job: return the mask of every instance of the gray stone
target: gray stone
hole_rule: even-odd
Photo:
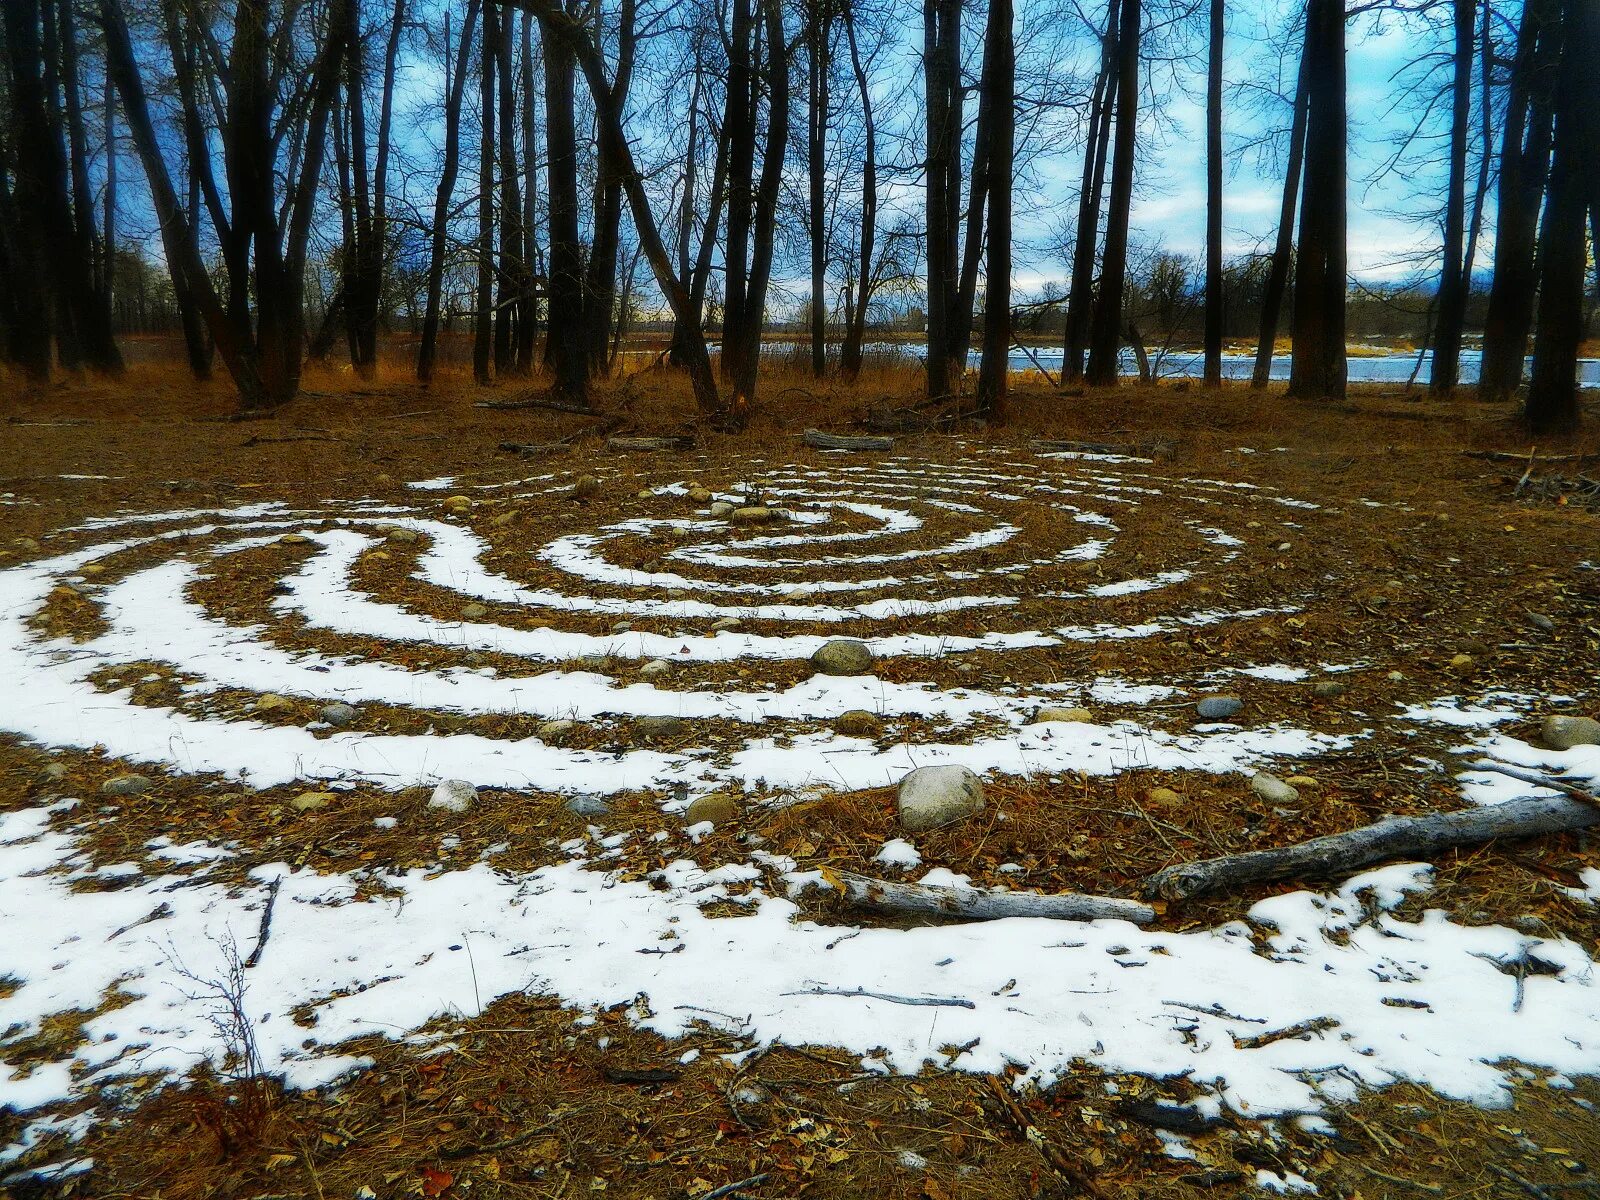
[[[346,726],[355,720],[358,714],[356,709],[352,705],[342,702],[333,702],[323,706],[320,710],[321,719],[331,725],[338,726]]]
[[[863,642],[851,639],[833,639],[821,646],[810,658],[811,665],[820,673],[832,676],[850,676],[871,673],[875,657],[870,648]]]
[[[1093,715],[1089,710],[1079,707],[1067,707],[1045,706],[1036,711],[1031,723],[1036,724],[1060,722],[1090,723],[1093,719]]]
[[[1224,720],[1237,714],[1243,708],[1243,702],[1238,696],[1226,694],[1216,694],[1204,697],[1196,703],[1195,710],[1200,717],[1207,720]]]
[[[1311,690],[1313,696],[1325,699],[1335,698],[1344,694],[1348,689],[1348,685],[1341,681],[1333,680],[1322,680],[1313,684]]]
[[[1269,803],[1277,805],[1287,805],[1299,801],[1299,793],[1296,788],[1276,776],[1266,773],[1257,773],[1250,781],[1251,790],[1258,796]]]
[[[1529,623],[1542,631],[1551,632],[1555,630],[1557,624],[1555,620],[1548,616],[1540,613],[1531,612],[1527,615]]]
[[[609,815],[610,809],[609,803],[603,796],[587,793],[579,793],[565,799],[564,805],[569,812],[581,817],[603,817]]]
[[[463,813],[469,810],[476,801],[478,793],[476,787],[468,782],[460,780],[445,780],[438,784],[432,793],[428,802],[428,807],[442,809],[455,813]]]
[[[711,625],[711,629],[715,632],[720,632],[732,630],[738,628],[741,624],[740,618],[735,617],[725,617],[716,621]]]
[[[477,620],[487,615],[489,610],[483,604],[472,602],[465,605],[460,611],[461,617],[466,620]]]
[[[574,720],[558,719],[542,722],[537,728],[537,734],[540,739],[546,741],[558,740],[572,733],[578,725]]]
[[[398,526],[388,526],[383,529],[386,540],[401,543],[414,543],[418,541],[420,536],[416,530],[410,528]]]
[[[857,709],[846,711],[836,718],[833,724],[834,730],[842,735],[860,737],[876,737],[881,730],[881,722],[878,716],[867,710]]]
[[[979,777],[965,767],[953,765],[921,767],[909,773],[900,783],[897,796],[899,822],[903,829],[914,832],[932,829],[960,820],[981,810],[984,806],[983,784]]]
[[[1541,729],[1541,737],[1546,744],[1558,750],[1565,750],[1584,745],[1600,745],[1600,722],[1592,718],[1580,716],[1550,715],[1544,718]]]
[[[736,506],[726,501],[715,501],[709,507],[709,512],[712,517],[719,518],[729,517],[735,510]]]
[[[616,634],[622,634],[632,630],[632,623],[626,620],[622,620],[614,623],[611,627],[611,633]]]
[[[100,789],[103,795],[114,796],[140,795],[147,791],[151,785],[151,779],[142,775],[129,773],[112,777],[103,782]]]
[[[776,515],[774,510],[764,505],[751,505],[734,509],[728,516],[729,520],[735,523],[746,524],[757,524],[764,523],[774,520]]]
[[[741,812],[741,807],[737,799],[726,793],[711,793],[694,800],[683,813],[684,822],[691,825],[708,821],[715,825],[723,825],[736,821]]]
[[[641,677],[647,679],[659,679],[671,673],[672,669],[672,663],[666,660],[657,659],[645,664],[638,670]]]
[[[713,495],[709,490],[699,487],[695,487],[690,489],[687,493],[687,498],[693,502],[703,504],[708,503],[713,499]]]
[[[688,723],[680,718],[669,716],[645,716],[637,719],[635,723],[636,730],[645,740],[668,739],[680,736],[688,730]]]

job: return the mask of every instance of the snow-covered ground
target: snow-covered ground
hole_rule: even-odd
[[[780,689],[749,681],[694,688],[697,665],[785,663],[811,655],[828,635],[785,626],[851,623],[879,657],[981,660],[994,651],[1122,642],[1254,616],[1184,590],[1317,506],[1242,483],[1162,478],[1139,465],[1051,460],[1026,471],[978,459],[935,469],[909,461],[758,471],[762,498],[794,510],[783,526],[731,527],[689,500],[685,481],[655,487],[682,511],[559,530],[526,551],[546,583],[528,587],[492,566],[491,546],[449,501],[452,479],[418,482],[416,505],[332,502],[310,511],[272,505],[108,517],[60,534],[43,557],[0,572],[0,730],[49,748],[93,750],[179,774],[217,773],[250,787],[335,779],[395,790],[446,778],[575,794],[654,790],[674,809],[710,790],[880,786],[934,762],[1027,777],[1149,769],[1243,772],[1346,748],[1360,735],[1312,731],[1287,721],[1167,730],[1137,719],[1029,724],[1037,707],[1077,696],[1133,706],[1166,699],[1191,683],[1102,675],[1037,687],[955,686],[819,675]],[[271,937],[245,996],[266,1065],[299,1087],[327,1083],[361,1063],[331,1047],[359,1034],[405,1035],[438,1014],[472,1014],[507,991],[535,990],[576,1006],[628,1005],[639,1024],[672,1036],[702,1021],[766,1042],[827,1043],[859,1053],[868,1069],[914,1071],[925,1063],[993,1072],[1015,1063],[1046,1084],[1077,1058],[1115,1070],[1189,1076],[1211,1105],[1253,1115],[1311,1112],[1366,1087],[1406,1078],[1488,1104],[1501,1095],[1509,1059],[1567,1074],[1600,1071],[1600,974],[1582,945],[1427,916],[1403,922],[1391,910],[1431,885],[1427,867],[1396,864],[1327,891],[1280,895],[1221,928],[1172,934],[1114,921],[1011,920],[978,927],[842,932],[797,918],[792,889],[826,882],[760,853],[709,871],[684,857],[650,886],[606,871],[626,835],[591,831],[562,865],[516,874],[487,861],[384,878],[385,894],[369,899],[361,876],[264,866],[243,891],[207,878],[208,863],[233,852],[193,829],[154,849],[198,874],[151,878],[132,865],[93,866],[70,825],[100,818],[68,797],[0,816],[0,973],[17,986],[0,998],[0,1028],[30,1033],[52,1012],[97,1008],[112,987],[133,997],[88,1021],[86,1041],[69,1060],[0,1074],[0,1103],[43,1115],[130,1069],[174,1076],[223,1053],[204,986],[254,943],[270,887],[277,886]],[[96,687],[96,672],[153,662],[171,671],[196,702],[222,689],[451,713],[617,722],[656,715],[737,723],[743,742],[589,752],[538,739],[307,728],[135,701],[132,687]],[[1459,727],[1466,751],[1600,780],[1600,748],[1544,752],[1492,729],[1536,705],[1534,696],[1498,694],[1479,705],[1448,696],[1383,719]],[[284,556],[272,618],[352,643],[343,655],[281,647],[270,624],[241,626],[207,612],[196,591],[246,551]],[[1072,587],[1033,581],[1065,563],[1114,563],[1120,521],[1142,505],[1170,505],[1190,557]],[[418,581],[469,602],[538,614],[538,628],[481,615],[450,620],[362,590],[356,568],[403,529]],[[516,673],[466,665],[415,669],[353,648],[376,639],[399,647],[495,651],[528,663]],[[946,739],[881,745],[827,727],[849,709],[939,721]],[[82,640],[46,633],[37,618],[63,583],[93,603],[103,626]],[[1021,502],[1054,509],[1057,544],[1033,546],[1002,510]],[[668,661],[683,678],[622,682],[581,660]],[[1504,776],[1466,772],[1458,780],[1469,799],[1490,804],[1530,791]],[[544,504],[571,488],[570,477],[547,476],[479,490]],[[1175,597],[1127,622],[1074,619],[1074,606],[1135,598],[1145,605]],[[1228,664],[1220,673],[1293,684],[1307,669],[1270,662]],[[564,629],[570,615],[673,623],[672,631]],[[877,855],[884,871],[916,873],[922,861],[913,840],[895,839]],[[620,565],[610,551],[630,539],[662,547],[649,568]],[[721,921],[701,911],[736,883],[749,918]],[[983,613],[987,632],[953,637],[937,621],[947,613]],[[1059,617],[1041,625],[1011,615],[1043,597]],[[1520,981],[1501,968],[1532,955],[1548,966]],[[320,1020],[309,1034],[288,1013],[315,1000]],[[1244,517],[1275,513],[1273,530],[1247,534]],[[115,890],[74,889],[74,883],[112,873]],[[1310,1021],[1307,1037],[1251,1039]],[[1271,611],[1291,614],[1306,598],[1287,594]],[[1600,872],[1589,872],[1586,897],[1600,901]],[[973,1044],[953,1060],[940,1047]]]

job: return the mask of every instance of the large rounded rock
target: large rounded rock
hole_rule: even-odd
[[[698,798],[688,806],[683,815],[685,823],[691,825],[707,822],[717,826],[725,825],[737,820],[741,811],[740,803],[732,796],[726,793],[712,793]]]
[[[358,716],[357,710],[350,704],[336,701],[325,705],[319,711],[320,718],[329,725],[342,727],[351,724]]]
[[[1034,714],[1031,724],[1040,724],[1056,722],[1077,723],[1091,723],[1094,715],[1086,708],[1075,707],[1043,706]]]
[[[810,662],[818,672],[832,676],[850,676],[871,673],[875,659],[871,649],[863,642],[852,639],[832,639],[820,647],[810,658]]]
[[[108,796],[118,796],[139,795],[148,790],[151,785],[150,779],[140,774],[123,774],[105,780],[101,786],[101,793]]]
[[[1299,801],[1299,793],[1296,787],[1273,775],[1262,772],[1253,776],[1250,786],[1253,792],[1266,802],[1276,805],[1286,805]]]
[[[897,800],[899,822],[903,829],[913,832],[928,830],[958,821],[979,811],[985,806],[982,780],[967,768],[953,765],[919,767],[906,776],[899,785]]]
[[[460,780],[445,780],[438,784],[431,795],[428,803],[429,807],[440,809],[455,813],[463,813],[469,810],[476,801],[478,796],[477,788],[469,782]]]
[[[1546,744],[1558,750],[1565,750],[1585,745],[1600,745],[1600,722],[1590,717],[1558,715],[1549,715],[1544,718],[1541,729],[1541,737]]]
[[[1243,702],[1238,696],[1227,694],[1215,694],[1204,697],[1196,703],[1195,708],[1197,715],[1204,720],[1213,721],[1227,720],[1237,714],[1243,708]]]

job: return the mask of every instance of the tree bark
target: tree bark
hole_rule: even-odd
[[[721,377],[738,392],[737,378],[746,317],[751,223],[753,204],[756,127],[756,88],[752,62],[754,33],[751,0],[732,0],[726,88],[726,107],[723,125],[728,142],[727,226],[725,235],[723,329],[720,362]]]
[[[1295,275],[1292,354],[1289,396],[1334,399],[1345,396],[1347,381],[1345,334],[1347,263],[1346,227],[1347,143],[1345,36],[1345,0],[1310,0],[1307,11],[1306,41],[1308,101],[1305,183]]]
[[[826,268],[825,157],[830,105],[829,85],[831,21],[830,0],[806,0],[808,150],[808,223],[811,288],[809,320],[811,344],[811,367],[814,378],[822,378],[826,372],[826,323],[827,309],[825,287]]]
[[[982,87],[988,111],[986,135],[987,251],[982,349],[976,393],[977,408],[993,425],[1003,424],[1009,416],[1008,392],[1011,321],[1012,184],[1015,128],[1015,60],[1012,0],[989,0]]]
[[[537,9],[544,46],[549,263],[546,358],[553,370],[555,391],[570,402],[588,405],[587,370],[583,334],[584,302],[584,272],[579,237],[575,99],[575,63],[572,39],[545,14],[552,9]],[[607,96],[610,87],[602,80]]]
[[[1308,60],[1302,51],[1295,97],[1287,165],[1275,245],[1264,287],[1256,352],[1251,383],[1252,389],[1263,390],[1268,386],[1283,301],[1293,260],[1293,243],[1295,219],[1304,159],[1309,94],[1308,85]]]
[[[867,310],[872,296],[874,248],[878,202],[876,146],[877,132],[869,81],[860,54],[855,27],[853,5],[846,0],[843,17],[861,108],[865,146],[861,184],[862,204],[857,257],[855,296],[840,356],[840,372],[845,379],[853,381],[858,377],[862,363]]]
[[[1565,0],[1553,157],[1539,245],[1540,291],[1532,373],[1525,412],[1526,423],[1533,432],[1560,432],[1578,424],[1578,357],[1584,330],[1584,307],[1587,273],[1587,239],[1594,174],[1600,167],[1600,72],[1600,9],[1590,0]]]
[[[585,280],[584,319],[588,371],[593,378],[609,376],[611,364],[610,347],[616,317],[618,256],[620,245],[620,225],[623,199],[619,173],[620,154],[604,135],[600,136],[594,197],[594,233]],[[634,65],[636,41],[634,0],[623,0],[619,7],[618,42],[618,65],[610,89],[612,103],[620,113],[625,111]]]
[[[1141,30],[1141,0],[1121,0],[1112,178],[1101,282],[1091,328],[1089,360],[1085,380],[1094,386],[1115,386],[1119,371],[1119,335],[1123,327],[1122,312],[1135,161]]]
[[[1107,24],[1102,37],[1101,63],[1091,103],[1089,128],[1086,139],[1063,342],[1064,354],[1061,381],[1063,387],[1082,379],[1093,309],[1094,276],[1104,182],[1110,140],[1112,103],[1116,89],[1117,41],[1120,19],[1119,0],[1108,0]]]
[[[450,76],[450,13],[446,13],[445,56],[446,60],[445,135],[440,181],[436,190],[428,265],[426,308],[420,340],[416,375],[423,384],[431,381],[436,360],[447,237],[448,216],[459,170],[460,146],[460,117],[472,39],[472,31],[480,0],[468,0],[460,41],[454,64],[454,76]]]
[[[494,355],[496,375],[503,377],[518,374],[517,337],[522,315],[522,300],[526,292],[521,184],[516,151],[517,117],[512,47],[513,13],[509,5],[501,10],[501,27],[495,60],[499,92],[499,119],[498,128],[500,171],[499,239],[501,267],[497,279]]]
[[[844,896],[855,906],[904,915],[933,916],[977,921],[1028,918],[1085,921],[1105,919],[1124,920],[1143,926],[1154,921],[1156,914],[1152,907],[1132,900],[1072,893],[1050,894],[893,882],[841,871],[837,874]]]
[[[1437,296],[1438,312],[1429,387],[1431,395],[1446,396],[1453,392],[1459,380],[1459,364],[1470,281],[1465,269],[1466,209],[1466,181],[1471,109],[1471,94],[1475,61],[1476,0],[1453,0],[1454,40],[1451,123],[1441,279]]]
[[[1223,217],[1223,69],[1225,26],[1224,0],[1210,0],[1209,25],[1207,112],[1207,221],[1203,384],[1209,388],[1220,388],[1222,381],[1222,348],[1224,329],[1225,307],[1222,245]]]
[[[1526,0],[1518,33],[1516,53],[1512,62],[1501,145],[1492,280],[1484,329],[1478,398],[1491,402],[1510,400],[1522,383],[1537,286],[1537,232],[1540,204],[1548,175],[1553,128],[1554,80],[1558,70],[1559,40],[1558,0]]]
[[[927,345],[927,393],[930,399],[948,397],[958,390],[965,363],[954,363],[950,352],[959,284],[957,253],[959,201],[961,113],[960,68],[960,0],[923,0],[926,131],[925,170],[926,177]]]
[[[480,134],[479,151],[477,269],[474,316],[473,370],[475,382],[481,386],[490,383],[493,339],[494,255],[494,201],[496,82],[500,23],[494,11],[494,0],[483,0],[481,14],[480,92]]]
[[[518,298],[515,373],[525,377],[532,373],[538,326],[538,309],[535,277],[538,258],[537,225],[537,172],[535,168],[538,158],[536,89],[533,65],[533,16],[523,11],[520,29],[520,75],[523,98],[521,117],[524,171],[522,201],[521,293]]]

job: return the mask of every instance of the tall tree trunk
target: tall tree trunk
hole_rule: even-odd
[[[1305,183],[1295,277],[1290,396],[1309,398],[1342,398],[1346,390],[1347,374],[1345,332],[1347,269],[1346,227],[1347,143],[1345,36],[1345,0],[1310,0],[1307,11],[1308,105]]]
[[[587,404],[587,366],[583,335],[584,283],[582,252],[579,240],[576,121],[574,97],[575,73],[573,38],[554,24],[544,8],[537,9],[544,48],[549,254],[547,359],[553,370],[555,390],[573,403]]]
[[[1554,86],[1560,45],[1559,0],[1526,0],[1518,33],[1517,46],[1511,69],[1501,146],[1492,279],[1485,323],[1478,398],[1491,402],[1509,400],[1521,384],[1533,316],[1537,277],[1536,243],[1540,204],[1549,170],[1553,124]]]
[[[163,241],[175,279],[181,275],[209,329],[214,345],[235,381],[244,409],[265,407],[269,401],[256,352],[246,329],[241,329],[225,309],[212,284],[198,250],[198,239],[178,201],[151,116],[120,0],[101,0],[100,15],[107,48],[107,68],[122,102],[129,133],[145,171],[156,217],[163,231]]]
[[[1064,333],[1062,386],[1082,380],[1093,307],[1094,273],[1103,191],[1111,128],[1111,111],[1116,85],[1117,56],[1116,42],[1120,20],[1119,0],[1109,0],[1102,42],[1101,64],[1091,102],[1089,127],[1086,139]]]
[[[1211,388],[1221,387],[1222,379],[1222,349],[1225,309],[1222,245],[1223,217],[1223,69],[1225,26],[1224,0],[1210,0],[1207,111],[1207,230],[1204,317],[1204,386]]]
[[[1578,423],[1578,356],[1582,338],[1587,269],[1587,239],[1594,175],[1600,168],[1600,75],[1594,67],[1600,60],[1600,9],[1590,0],[1565,0],[1553,156],[1539,247],[1540,291],[1532,373],[1526,407],[1526,422],[1533,432],[1560,432]]]
[[[720,369],[723,380],[738,391],[737,378],[741,369],[739,358],[746,321],[750,237],[754,187],[756,124],[756,85],[752,61],[755,36],[751,0],[732,0],[724,128],[728,141],[728,173],[727,226],[725,239],[723,329]]]
[[[1096,386],[1114,386],[1118,380],[1119,350],[1136,147],[1141,25],[1141,0],[1122,0],[1118,41],[1117,93],[1111,190],[1100,287],[1092,322],[1086,382]]]
[[[14,212],[13,269],[8,275],[15,321],[10,352],[14,363],[32,383],[48,382],[53,365],[52,333],[55,296],[52,253],[46,213],[66,203],[65,195],[55,194],[54,182],[60,178],[51,169],[53,137],[45,113],[42,72],[43,54],[39,29],[41,16],[38,0],[11,0],[0,6],[4,29],[14,182],[9,202]]]
[[[531,375],[538,327],[538,315],[535,279],[537,255],[537,172],[535,168],[538,157],[536,91],[533,64],[532,15],[524,11],[520,27],[520,73],[523,102],[521,115],[524,165],[522,229],[523,243],[521,257],[522,287],[517,306],[518,312],[515,372],[520,376]]]
[[[1012,220],[1012,183],[1015,125],[1015,71],[1012,0],[990,0],[989,6],[982,88],[988,109],[987,184],[988,223],[982,351],[976,393],[977,407],[994,424],[1003,424],[1009,416],[1008,387],[1011,317],[1010,303]]]
[[[1263,291],[1257,346],[1251,381],[1252,389],[1263,390],[1268,386],[1283,302],[1293,261],[1293,241],[1297,204],[1301,188],[1309,104],[1308,59],[1303,48],[1298,74],[1291,127],[1285,180],[1282,192],[1276,241]]]
[[[620,153],[603,134],[600,138],[594,196],[594,232],[584,285],[584,329],[588,371],[592,377],[603,378],[610,374],[611,359],[610,350],[617,297],[616,283],[623,195],[619,172]],[[636,43],[634,0],[622,0],[618,16],[618,67],[610,87],[612,100],[619,112],[624,112],[631,83]]]
[[[103,137],[106,160],[104,185],[101,248],[101,270],[98,285],[101,295],[106,329],[114,332],[118,175],[118,162],[114,88],[108,76],[104,81],[104,116]]]
[[[926,131],[927,337],[927,393],[930,398],[948,397],[958,390],[962,364],[954,363],[950,352],[959,286],[958,239],[961,117],[960,66],[960,0],[923,0]]]
[[[481,16],[480,93],[480,134],[479,155],[477,272],[475,302],[473,359],[474,380],[481,386],[490,383],[493,332],[494,258],[495,85],[500,24],[494,9],[494,0],[483,0]]]
[[[445,60],[447,77],[445,91],[445,138],[440,180],[436,191],[428,266],[426,303],[416,371],[419,381],[431,382],[436,360],[447,237],[448,217],[459,169],[461,111],[472,40],[472,32],[480,0],[468,0],[459,46],[454,63],[454,75],[450,76],[450,13],[446,12]]]
[[[826,220],[825,205],[826,137],[829,124],[829,42],[831,31],[829,0],[806,0],[808,62],[807,84],[809,225],[811,290],[810,307],[811,366],[814,377],[822,378],[826,371]]]
[[[776,224],[789,126],[789,64],[780,0],[763,0],[766,28],[763,75],[768,98],[767,136],[762,156],[762,167],[754,198],[752,255],[743,318],[737,334],[737,368],[732,380],[734,393],[730,403],[738,419],[745,420],[755,401],[766,300],[775,249]]]
[[[861,185],[862,203],[857,259],[855,296],[841,352],[840,367],[842,375],[848,380],[857,379],[861,368],[867,312],[872,293],[874,266],[874,247],[878,201],[876,146],[877,131],[869,81],[860,54],[856,35],[852,3],[843,6],[843,17],[861,108],[864,142],[864,156]]]
[[[343,304],[352,366],[358,378],[371,379],[375,368],[375,294],[369,319],[368,293],[372,285],[368,275],[371,240],[373,236],[373,214],[366,116],[364,33],[359,24],[361,7],[357,5],[357,23],[351,30],[346,56],[343,122],[336,119],[335,149],[341,189],[341,211],[345,232],[343,263]]]
[[[1476,34],[1475,0],[1453,0],[1454,52],[1449,160],[1441,278],[1437,295],[1438,316],[1430,377],[1430,392],[1438,397],[1452,393],[1459,379],[1459,363],[1470,280],[1464,269],[1467,212],[1466,181]]]
[[[508,5],[502,11],[495,67],[498,72],[499,100],[500,218],[499,232],[501,269],[498,275],[494,351],[496,376],[517,374],[517,326],[521,317],[521,299],[526,291],[522,223],[523,209],[516,148],[517,113],[512,49],[513,11]]]

